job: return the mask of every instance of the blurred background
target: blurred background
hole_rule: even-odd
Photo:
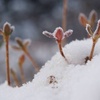
[[[62,26],[62,22],[63,6],[63,0],[0,0],[0,28],[2,28],[4,23],[7,21],[8,22],[15,26],[15,30],[11,37],[11,44],[16,42],[14,42],[15,37],[19,37],[23,39],[27,39],[28,38],[32,40],[32,43],[30,47],[29,48],[30,54],[34,57],[36,61],[39,65],[41,67],[47,61],[51,59],[51,58],[58,50],[57,46],[54,40],[52,39],[46,38],[46,37],[42,35],[42,32],[46,30],[52,32],[53,32],[56,27],[61,26]],[[72,40],[79,39],[79,40],[87,37],[87,34],[84,27],[81,26],[78,20],[79,13],[85,13],[88,18],[88,16],[91,10],[96,10],[98,14],[98,19],[100,15],[100,1],[98,0],[67,0],[67,18],[66,16],[67,21],[67,25],[66,29],[73,29],[74,31],[72,35],[67,39],[67,43],[71,42]],[[5,76],[5,49],[3,48],[4,46],[1,47],[1,51],[0,69],[0,81],[1,83],[5,81],[6,77]],[[24,65],[24,71],[26,76],[26,80],[28,81],[32,80],[34,74],[34,70],[32,71],[31,63],[27,57]],[[19,75],[17,62],[19,57],[18,55],[22,54],[20,53],[16,52],[12,50],[9,52],[11,52],[10,56],[12,60],[10,63],[11,63],[11,67],[15,70],[15,72]],[[0,41],[2,41],[2,37],[1,36]]]

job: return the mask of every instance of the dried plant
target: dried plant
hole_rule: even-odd
[[[17,50],[21,50],[25,53],[32,63],[33,67],[34,67],[36,72],[38,72],[40,68],[39,67],[37,64],[28,51],[28,49],[27,49],[30,44],[30,40],[28,39],[23,40],[23,41],[19,38],[18,37],[15,39],[18,45],[19,46],[12,46],[13,49]]]
[[[82,26],[86,27],[86,24],[89,24],[93,29],[93,27],[95,24],[97,18],[97,14],[95,10],[92,10],[89,15],[89,18],[87,18],[85,14],[81,13],[79,15],[79,21]]]
[[[23,65],[25,61],[25,55],[23,53],[19,58],[18,62],[21,75],[21,77],[22,83],[26,83],[24,74]]]
[[[55,39],[58,44],[59,50],[62,57],[68,62],[68,61],[63,52],[62,46],[62,42],[64,38],[68,37],[72,34],[73,30],[69,30],[65,32],[63,30],[61,27],[58,27],[58,29],[57,27],[53,33],[51,33],[47,31],[43,31],[43,34],[48,37],[51,38],[55,38]]]
[[[100,37],[100,20],[98,20],[97,26],[95,31],[93,32],[91,27],[88,23],[86,26],[86,30],[88,33],[91,38],[92,36],[93,45],[92,43],[92,48],[90,54],[90,55],[87,60],[91,60],[93,57],[94,49],[97,42]],[[86,62],[87,62],[87,61],[86,60]]]
[[[17,86],[19,87],[20,85],[19,81],[15,72],[13,69],[10,69],[10,72],[13,78],[16,85]]]
[[[10,36],[12,33],[14,29],[14,26],[11,26],[11,24],[7,22],[3,25],[3,29],[0,29],[0,33],[3,37],[4,43],[5,41],[6,54],[6,72],[7,76],[6,74],[7,78],[7,82],[9,86],[10,84],[10,74],[9,61],[9,40]]]

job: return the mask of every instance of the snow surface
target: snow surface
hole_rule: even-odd
[[[88,40],[83,40],[79,41],[77,40],[72,42],[64,47],[64,52],[66,56],[70,63],[71,64],[67,64],[67,63],[62,57],[59,52],[53,56],[51,60],[47,62],[35,76],[35,79],[34,77],[33,81],[23,85],[22,87],[18,88],[19,87],[14,88],[7,86],[6,82],[0,86],[0,100],[100,100],[100,77],[99,79],[100,73],[100,39],[98,42],[95,49],[94,54],[92,61],[88,61],[87,64],[84,63],[85,59],[89,54],[91,49],[92,44],[92,40],[90,39],[86,39]],[[54,77],[53,78],[51,83],[49,83],[50,81],[50,76]]]

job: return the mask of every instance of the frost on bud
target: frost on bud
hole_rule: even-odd
[[[57,27],[59,28],[56,28],[53,34],[53,36],[54,36],[56,40],[61,41],[62,40],[64,36],[63,35],[63,29],[61,27]]]
[[[98,39],[99,37],[100,39],[100,20],[98,20],[97,26],[95,31],[93,32],[92,33],[91,27],[88,23],[86,26],[86,29],[89,35],[92,37],[94,43],[95,42],[96,43]]]
[[[95,10],[92,10],[90,13],[89,18],[91,27],[92,25],[92,28],[95,23],[97,18],[97,14]]]
[[[25,47],[29,46],[31,44],[31,40],[30,39],[26,39],[22,42],[25,42],[23,43]]]
[[[22,67],[22,66],[25,61],[25,55],[23,54],[19,57],[19,61],[18,62],[20,67]]]
[[[67,37],[71,36],[73,32],[74,31],[70,29],[64,33],[64,38]]]
[[[86,30],[89,35],[89,36],[93,36],[93,33],[90,25],[88,24],[86,24]]]
[[[16,37],[18,38],[15,38],[16,41],[18,45],[22,48],[24,47],[23,42],[20,38]]]
[[[80,13],[79,18],[79,20],[80,24],[84,26],[85,28],[87,23],[88,24],[89,23],[86,16],[82,13]]]
[[[65,32],[63,30],[61,27],[57,27],[53,33],[47,32],[49,31],[44,31],[43,34],[48,37],[50,38],[54,38],[58,41],[60,42],[66,37],[68,37],[72,34],[73,30],[69,30]]]
[[[61,27],[57,27],[53,33],[52,32],[52,36],[51,33],[50,33],[46,31],[45,31],[42,33],[48,37],[52,37],[55,38],[56,41],[58,45],[61,56],[67,61],[67,60],[63,52],[62,47],[62,40],[66,37],[68,37],[72,34],[73,30],[69,30],[64,33],[63,29]]]
[[[53,33],[51,33],[47,31],[43,31],[43,35],[44,35],[50,38],[54,38],[52,34]]]
[[[97,26],[95,31],[94,34],[95,35],[99,35],[100,37],[100,20],[98,20]]]
[[[14,27],[15,26],[11,26],[11,24],[7,22],[6,22],[3,27],[3,31],[4,35],[11,35],[12,31],[13,33]]]

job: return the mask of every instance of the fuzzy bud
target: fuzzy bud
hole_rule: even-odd
[[[93,27],[95,23],[97,18],[97,14],[95,10],[92,10],[90,13],[89,18],[91,27]]]
[[[84,26],[85,28],[87,23],[88,24],[89,23],[86,16],[82,13],[80,13],[79,18],[79,20],[80,24]]]
[[[30,45],[31,44],[31,40],[29,39],[25,39],[23,42],[24,46],[26,47]]]
[[[22,48],[24,48],[23,41],[19,38],[18,37],[16,38],[15,39],[18,45]]]
[[[53,36],[54,36],[56,40],[61,41],[62,40],[64,36],[63,35],[63,29],[61,27],[57,27],[59,28],[56,28],[53,34]]]
[[[18,62],[20,67],[22,67],[22,66],[25,61],[25,55],[23,53],[19,58],[19,62]]]
[[[11,35],[12,31],[13,33],[14,27],[15,26],[11,26],[11,24],[7,22],[6,22],[3,27],[3,31],[4,35],[8,35],[6,36]]]

